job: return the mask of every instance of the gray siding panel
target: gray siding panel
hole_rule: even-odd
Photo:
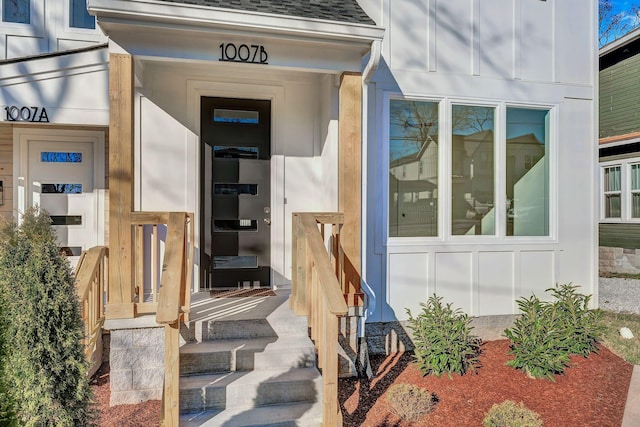
[[[608,247],[617,247],[631,249],[640,249],[640,224],[621,223],[611,224],[606,224],[604,223],[599,225],[599,246]]]
[[[636,55],[618,63],[600,72],[600,103],[599,107],[600,119],[600,138],[640,131],[640,55]]]

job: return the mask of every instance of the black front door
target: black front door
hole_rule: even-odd
[[[201,229],[202,267],[201,288],[226,288],[270,286],[270,212],[271,105],[269,100],[260,100],[201,97],[202,184],[203,192],[201,201],[203,224]]]

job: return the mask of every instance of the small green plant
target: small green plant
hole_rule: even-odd
[[[522,402],[517,404],[512,401],[508,400],[498,404],[494,404],[484,417],[483,424],[486,427],[540,427],[544,424],[537,413],[525,407]]]
[[[411,422],[417,421],[425,415],[432,412],[438,400],[436,395],[423,388],[418,387],[410,384],[397,384],[390,387],[386,394],[387,401],[391,407],[393,413],[402,419]]]
[[[78,297],[68,261],[59,251],[48,215],[30,209],[23,217],[21,225],[9,222],[0,227],[0,295],[3,311],[0,327],[9,339],[4,349],[1,377],[9,393],[16,419],[21,426],[56,427],[90,426],[94,422],[93,411],[90,405],[91,393],[87,376],[87,364],[81,342],[84,333]]]
[[[434,295],[428,299],[427,303],[421,303],[422,312],[414,318],[411,311],[407,309],[409,317],[409,327],[413,332],[414,351],[415,359],[418,369],[425,375],[432,373],[438,377],[445,373],[451,378],[451,373],[463,374],[475,368],[480,350],[480,339],[471,334],[470,318],[459,309],[453,310],[450,304],[442,305],[442,298]]]
[[[576,293],[576,286],[566,284],[546,290],[554,297],[554,301],[542,301],[534,295],[528,298],[521,298],[517,303],[522,315],[515,321],[513,328],[505,330],[505,334],[511,342],[509,353],[514,355],[514,359],[506,363],[517,369],[522,369],[524,373],[533,378],[547,378],[554,382],[554,375],[562,373],[570,362],[569,355],[576,354],[587,356],[592,352],[597,351],[598,338],[601,332],[600,312],[587,309],[590,297]]]
[[[567,351],[571,354],[581,355],[587,357],[590,353],[598,351],[597,343],[603,331],[600,310],[592,310],[588,308],[591,296],[581,294],[575,291],[578,287],[570,283],[548,289],[555,300],[555,308],[558,313],[558,320],[567,345]]]

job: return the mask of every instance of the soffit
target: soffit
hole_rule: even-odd
[[[384,34],[384,29],[373,24],[330,20],[238,9],[215,7],[216,0],[187,0],[193,3],[175,0],[88,0],[88,10],[96,16],[100,27],[123,52],[127,52],[147,60],[172,58],[176,60],[197,61],[220,61],[220,46],[227,43],[264,46],[269,53],[269,66],[304,69],[325,72],[360,71],[362,58],[368,53],[374,41],[380,41]],[[282,6],[285,1],[271,1],[271,7]],[[233,0],[229,4],[243,3],[247,0]],[[350,15],[354,20],[355,12]],[[263,2],[267,0],[253,0]]]

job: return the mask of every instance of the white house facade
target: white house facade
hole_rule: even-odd
[[[544,298],[546,288],[571,281],[597,303],[597,54],[596,41],[597,1],[591,0],[419,0],[298,1],[226,2],[215,0],[86,0],[89,15],[98,24],[72,17],[76,1],[27,0],[31,18],[6,13],[9,0],[1,0],[3,8],[0,71],[0,140],[5,212],[17,214],[34,203],[46,207],[55,215],[63,246],[73,253],[109,241],[110,205],[123,194],[111,185],[110,158],[121,145],[123,128],[131,127],[131,207],[133,211],[181,211],[194,213],[196,250],[193,292],[220,287],[289,287],[292,276],[292,213],[350,211],[345,226],[354,237],[353,252],[346,251],[357,273],[364,310],[365,334],[372,336],[371,345],[380,349],[385,336],[434,293],[474,317],[517,314],[516,298],[534,293]],[[121,82],[131,80],[131,123],[122,121]],[[136,314],[119,301],[112,303],[112,317]],[[344,152],[343,138],[359,140],[354,152]]]

